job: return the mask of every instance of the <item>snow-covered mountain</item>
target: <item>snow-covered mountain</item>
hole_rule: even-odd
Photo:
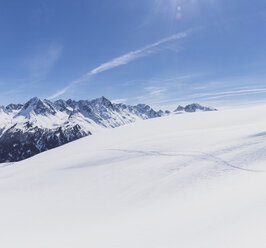
[[[0,107],[0,162],[9,161],[16,161],[27,158],[38,153],[61,145],[85,136],[91,135],[96,130],[101,128],[116,127],[133,122],[139,119],[146,119],[158,117],[162,115],[147,105],[141,104],[135,106],[131,106],[123,104],[116,104],[103,97],[89,101],[85,100],[78,101],[70,100],[66,101],[60,100],[53,102],[46,99],[42,100],[36,97],[31,99],[26,104],[11,104],[5,107]]]
[[[171,114],[171,111],[155,111],[150,106],[143,104],[132,106],[120,103],[120,104],[113,103],[104,97],[99,98],[92,100],[85,100],[75,101],[70,99],[66,101],[60,100],[54,102],[44,99],[44,100],[34,97],[24,104],[10,104],[5,107],[0,107],[0,162],[21,160],[32,156],[39,153],[89,135],[103,128],[112,128],[137,121],[142,120],[159,117]],[[208,109],[197,104],[195,108],[207,111]],[[188,105],[185,109],[186,112],[193,112],[187,111]],[[193,105],[190,109],[193,109]]]
[[[217,109],[209,107],[206,107],[196,103],[192,103],[192,104],[187,105],[184,107],[180,105],[173,111],[176,112],[188,112],[205,111],[217,111]]]
[[[1,237],[0,248],[88,248],[217,248],[265,248],[266,240],[266,152],[266,109],[266,105],[236,109],[186,114],[174,114],[160,118],[154,118],[115,128],[107,128],[95,134],[64,145],[19,162],[0,165],[0,197],[1,201],[0,222]]]

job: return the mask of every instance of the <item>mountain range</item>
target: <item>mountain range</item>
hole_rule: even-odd
[[[120,103],[113,103],[105,97],[89,100],[84,100],[76,101],[70,99],[66,101],[62,100],[52,101],[45,99],[44,100],[34,97],[24,104],[10,104],[6,106],[0,106],[0,163],[5,162],[12,162],[25,159],[44,151],[60,146],[67,143],[92,134],[102,128],[113,128],[140,120],[150,119],[172,114],[178,113],[202,111],[215,111],[216,109],[205,107],[194,103],[184,107],[178,106],[176,110],[172,112],[168,110],[164,111],[160,110],[156,111],[146,104],[140,104],[133,106]]]

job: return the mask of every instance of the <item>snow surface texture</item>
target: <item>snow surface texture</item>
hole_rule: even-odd
[[[75,101],[70,99],[66,101],[60,100],[53,102],[46,99],[42,100],[35,97],[31,99],[25,104],[11,104],[5,107],[0,107],[0,163],[5,161],[13,162],[28,158],[39,153],[62,145],[67,143],[92,134],[103,128],[112,128],[131,123],[140,120],[159,117],[170,114],[170,111],[163,111],[161,110],[157,112],[147,105],[141,104],[134,106],[113,103],[104,97],[98,98],[90,101],[86,100]],[[185,107],[183,112],[195,112],[196,110],[207,111],[213,110],[196,104],[192,104]]]
[[[260,106],[255,108],[241,109],[212,112],[200,112],[192,114],[174,115],[137,122],[114,129],[103,129],[95,135],[89,136],[40,154],[20,162],[0,165],[0,196],[1,200],[0,223],[0,247],[11,248],[45,248],[49,247],[62,248],[84,247],[103,248],[178,248],[237,248],[266,248],[266,114],[266,106]]]

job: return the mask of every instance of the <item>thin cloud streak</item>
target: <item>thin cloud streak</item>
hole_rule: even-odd
[[[155,100],[149,104],[151,104],[155,105],[155,104],[159,105],[163,104],[172,103],[182,102],[185,101],[185,102],[197,100],[203,101],[208,100],[213,100],[228,97],[239,96],[244,95],[261,94],[266,93],[266,88],[261,88],[259,89],[237,90],[233,91],[229,91],[210,93],[200,94],[196,94],[188,96],[185,98],[181,98],[161,99],[157,99],[159,100],[153,99]]]
[[[251,91],[240,93],[236,93],[238,92],[234,93],[221,95],[209,97],[205,99],[211,99],[209,100],[215,99],[219,99],[228,97],[237,96],[249,95],[256,94],[261,94],[266,93],[266,89],[264,90],[255,91]]]
[[[266,88],[258,88],[260,89],[255,89],[237,90],[233,91],[215,92],[211,93],[195,94],[190,97],[196,98],[208,97],[222,97],[223,95],[228,96],[228,95],[245,94],[251,94],[262,93],[266,92]]]
[[[158,52],[158,47],[168,42],[179,40],[184,38],[188,36],[192,31],[192,29],[185,32],[178,33],[153,43],[142,48],[134,51],[132,51],[119,57],[112,59],[112,60],[102,64],[76,80],[72,81],[69,85],[62,89],[57,92],[48,98],[49,99],[53,99],[59,96],[64,94],[70,87],[74,85],[90,79],[90,77],[97,74],[129,63],[135,60],[149,55]]]
[[[145,89],[148,93],[149,96],[158,96],[167,91],[167,88],[162,87],[150,86],[151,87],[146,87]]]
[[[46,99],[51,100],[59,96],[64,94],[70,87],[71,86],[68,86],[60,90]]]
[[[149,45],[140,49],[133,51],[121,56],[114,59],[108,62],[103,64],[96,68],[91,71],[88,75],[92,75],[111,69],[128,63],[141,57],[147,56],[155,52],[157,52],[153,49],[163,44],[172,41],[181,39],[187,37],[188,33],[189,32],[182,32],[163,39]]]

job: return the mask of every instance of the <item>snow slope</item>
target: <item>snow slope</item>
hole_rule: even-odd
[[[113,129],[104,129],[95,135],[89,136],[17,163],[0,165],[0,234],[0,247],[11,248],[21,247],[34,248],[54,247],[59,248],[74,247],[113,248],[171,248],[182,247],[211,248],[266,247],[266,114],[266,105],[248,108],[213,112],[200,112],[183,115],[174,115],[142,121]]]
[[[75,101],[70,99],[66,101],[60,100],[53,102],[46,99],[42,100],[35,97],[23,104],[10,104],[6,107],[0,106],[0,163],[7,162],[16,162],[28,158],[37,154],[62,145],[86,136],[88,136],[100,129],[105,128],[113,128],[139,120],[160,117],[166,114],[162,111],[157,112],[147,105],[141,104],[134,106],[113,103],[104,97],[91,100],[85,100]]]

